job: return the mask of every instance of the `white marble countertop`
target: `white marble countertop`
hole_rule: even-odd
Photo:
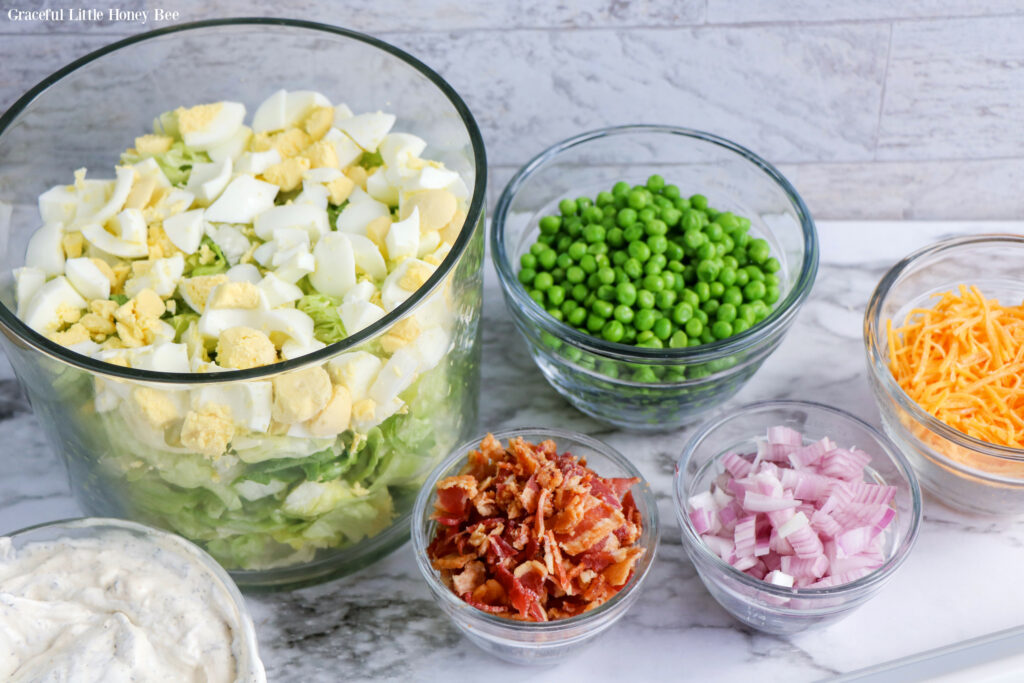
[[[663,523],[659,556],[636,606],[593,646],[552,669],[531,671],[498,662],[465,641],[435,605],[417,570],[408,544],[375,566],[350,577],[310,589],[249,599],[270,681],[399,680],[482,680],[495,681],[632,680],[801,681],[825,678],[1023,624],[1024,587],[1019,568],[1024,562],[1024,521],[965,517],[927,498],[920,541],[906,563],[874,600],[832,628],[784,639],[758,634],[734,622],[705,591],[683,551],[669,493],[675,460],[690,429],[647,437],[611,430],[574,411],[549,388],[529,358],[504,309],[493,273],[488,269],[485,301],[483,387],[529,387],[529,391],[489,391],[481,401],[481,428],[556,425],[602,437],[634,459],[658,495]],[[820,222],[821,266],[813,292],[785,341],[749,384],[728,405],[784,397],[814,400],[841,407],[878,425],[877,413],[866,378],[860,328],[864,306],[878,279],[891,264],[914,249],[946,236],[967,232],[1020,231],[1022,223],[859,223]],[[0,532],[81,513],[69,493],[63,467],[48,446],[6,366],[0,378]]]

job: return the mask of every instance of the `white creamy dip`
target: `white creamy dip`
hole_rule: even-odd
[[[123,530],[103,530],[99,537],[73,538],[28,543],[17,549],[10,538],[0,538],[0,681],[138,682],[165,681],[216,683],[265,680],[261,669],[248,673],[241,615],[213,573],[172,543],[159,538],[150,540]]]

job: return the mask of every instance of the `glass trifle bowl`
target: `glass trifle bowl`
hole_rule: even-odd
[[[127,518],[171,530],[199,544],[222,564],[245,589],[275,589],[319,582],[355,571],[406,542],[413,501],[424,478],[447,453],[475,430],[479,377],[482,235],[486,164],[481,134],[465,103],[441,77],[410,55],[368,36],[320,24],[285,20],[231,19],[177,26],[123,40],[63,68],[31,90],[0,118],[0,200],[14,210],[0,213],[3,265],[0,283],[0,327],[3,347],[51,443],[66,464],[73,493],[87,514]],[[419,136],[428,143],[422,157],[441,162],[465,183],[465,220],[448,251],[414,292],[375,322],[324,348],[266,366],[198,373],[168,372],[157,352],[128,368],[75,352],[32,329],[18,317],[13,269],[24,265],[29,239],[42,222],[35,202],[41,193],[70,179],[75,168],[109,170],[132,139],[148,131],[154,116],[181,106],[232,99],[252,111],[278,89],[318,91],[361,112],[388,111],[397,115],[394,130]],[[354,407],[348,429],[333,435],[283,426],[256,409],[288,392],[301,398],[322,388],[323,381],[368,383],[386,371],[395,374],[390,400]],[[214,456],[182,445],[182,416],[211,401],[241,408],[249,417],[235,422],[227,449]],[[153,423],[154,406],[165,408],[173,418]]]

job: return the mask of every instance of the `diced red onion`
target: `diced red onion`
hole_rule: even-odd
[[[727,472],[735,478],[742,478],[748,475],[753,467],[752,462],[736,453],[727,453],[723,458],[723,464]]]
[[[801,433],[783,425],[769,427],[767,431],[767,442],[771,444],[786,445],[794,447],[799,447],[803,445],[803,437]]]
[[[744,509],[749,512],[769,512],[787,509],[795,508],[800,504],[798,500],[772,496],[752,491],[747,491],[744,496],[743,501]]]

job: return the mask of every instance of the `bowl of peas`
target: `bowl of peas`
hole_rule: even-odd
[[[818,241],[813,219],[796,190],[772,165],[745,148],[712,134],[671,126],[629,125],[586,132],[543,151],[515,174],[500,196],[491,227],[491,252],[507,307],[540,370],[556,391],[583,412],[609,424],[633,430],[661,431],[687,424],[734,395],[780,343],[810,291],[818,269]]]

